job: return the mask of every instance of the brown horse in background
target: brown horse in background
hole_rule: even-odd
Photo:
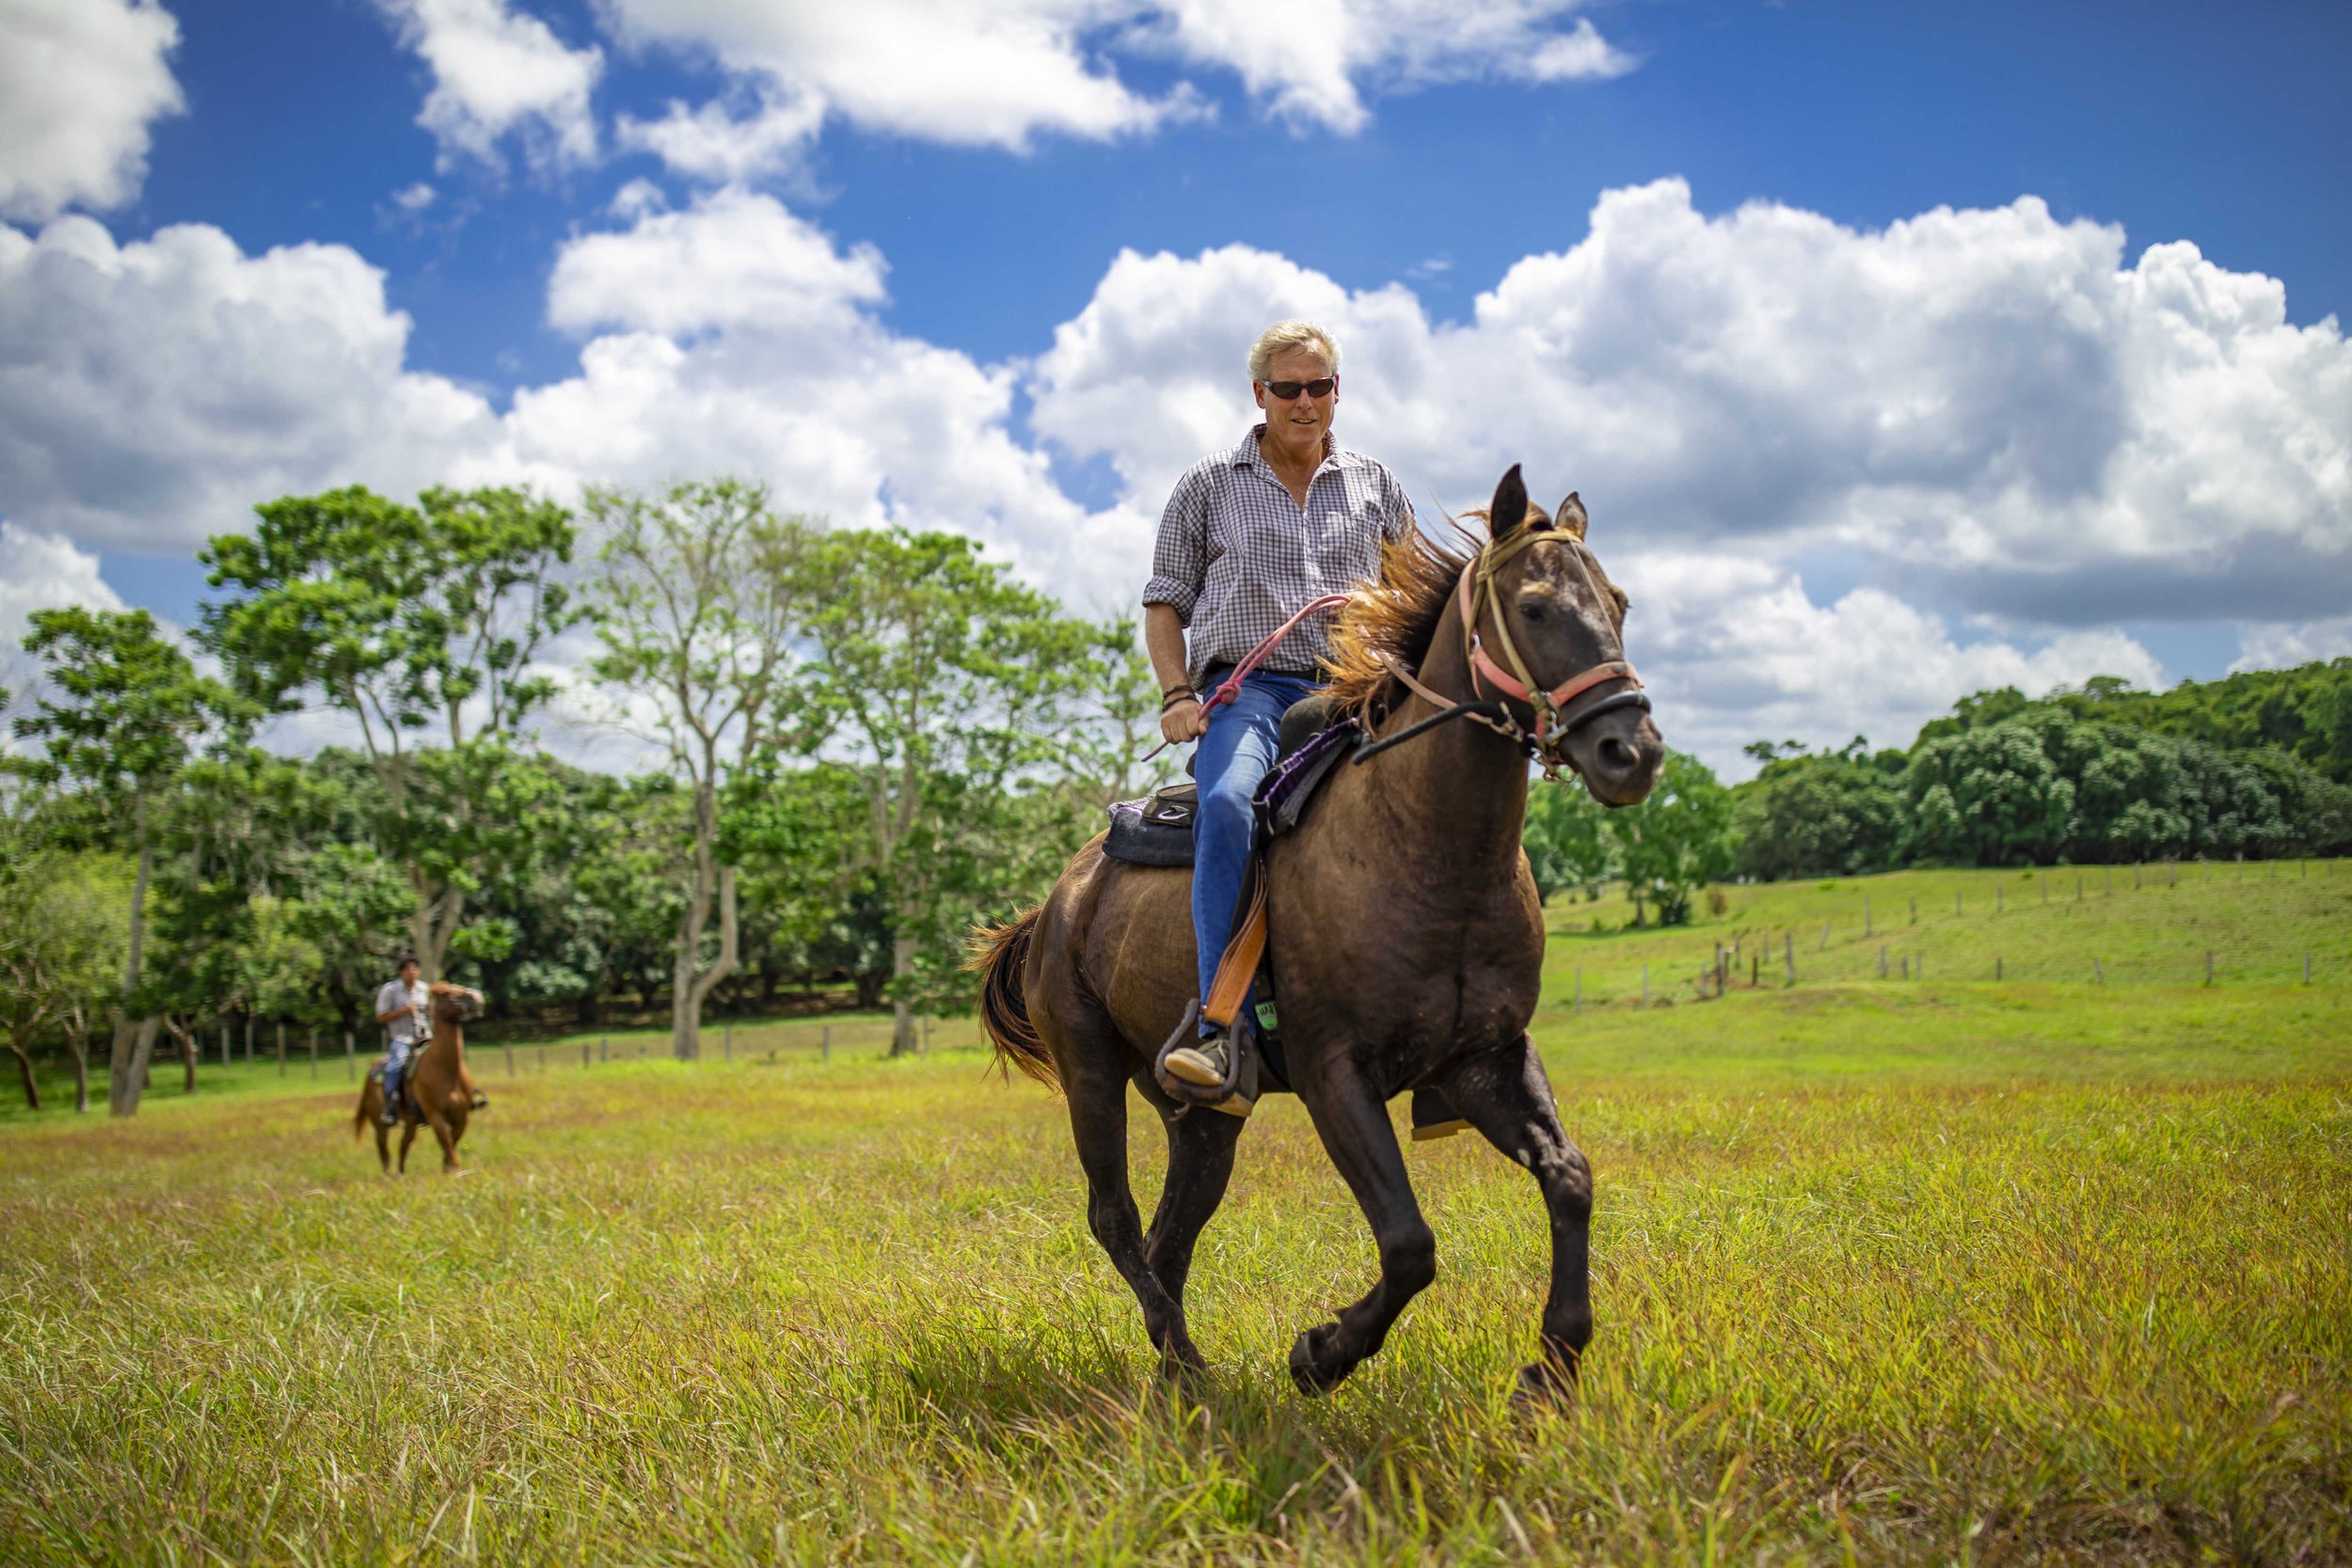
[[[464,1059],[463,1023],[480,1015],[485,1000],[479,991],[437,980],[429,987],[427,1006],[432,1024],[431,1038],[411,1056],[401,1119],[404,1130],[399,1150],[399,1173],[405,1175],[405,1162],[420,1126],[429,1126],[442,1148],[445,1175],[461,1169],[455,1148],[465,1132],[471,1111],[486,1105],[486,1098],[476,1091]],[[363,1086],[354,1122],[355,1136],[373,1126],[380,1160],[387,1174],[392,1174],[388,1128],[380,1121],[384,1092],[376,1072],[385,1063],[379,1057]]]
[[[1538,1358],[1519,1377],[1523,1396],[1564,1394],[1592,1333],[1586,1245],[1593,1190],[1588,1164],[1563,1131],[1544,1069],[1526,1031],[1538,998],[1544,935],[1539,899],[1520,844],[1533,749],[1549,768],[1571,768],[1603,804],[1631,804],[1649,794],[1665,750],[1621,650],[1625,602],[1584,544],[1585,513],[1572,495],[1556,520],[1530,503],[1515,467],[1498,488],[1475,555],[1454,555],[1416,535],[1386,551],[1380,581],[1359,588],[1338,625],[1328,701],[1383,738],[1426,730],[1334,772],[1296,831],[1272,842],[1268,861],[1271,971],[1290,1082],[1376,1236],[1380,1275],[1362,1298],[1296,1338],[1288,1366],[1303,1392],[1327,1391],[1379,1348],[1404,1308],[1436,1275],[1436,1241],[1417,1204],[1385,1101],[1407,1088],[1440,1087],[1457,1113],[1536,1180],[1549,1217],[1553,1257]],[[1098,838],[1079,850],[1041,907],[978,939],[983,1020],[1001,1059],[1064,1091],[1089,1193],[1089,1227],[1140,1302],[1148,1333],[1170,1372],[1206,1365],[1189,1337],[1183,1299],[1195,1242],[1225,1193],[1243,1120],[1179,1106],[1154,1080],[1152,1064],[1197,990],[1188,871],[1110,861]],[[1170,1147],[1165,1187],[1149,1233],[1142,1229],[1127,1180],[1125,1090],[1132,1082],[1162,1118]],[[1494,649],[1548,702],[1499,701]],[[1481,707],[1518,737],[1468,716]]]

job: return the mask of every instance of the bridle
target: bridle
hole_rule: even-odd
[[[1368,742],[1356,752],[1357,763],[1455,718],[1468,718],[1510,740],[1552,781],[1576,766],[1564,749],[1572,734],[1607,713],[1632,706],[1647,713],[1651,705],[1632,666],[1622,658],[1604,660],[1548,689],[1539,686],[1513,640],[1497,584],[1502,568],[1526,549],[1546,542],[1575,546],[1572,558],[1597,603],[1601,596],[1576,535],[1561,530],[1528,525],[1503,540],[1487,542],[1464,568],[1456,594],[1474,700],[1458,703],[1431,690],[1399,661],[1390,660],[1391,674],[1441,710],[1392,736]],[[1480,614],[1491,609],[1499,663],[1477,632]],[[1523,705],[1531,717],[1524,723],[1513,704]],[[1617,688],[1587,701],[1578,701],[1613,685]],[[1487,698],[1489,686],[1502,695]]]

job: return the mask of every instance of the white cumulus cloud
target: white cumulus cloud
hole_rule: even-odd
[[[509,136],[518,138],[533,165],[549,166],[593,161],[598,146],[590,96],[603,71],[603,51],[595,45],[567,47],[544,22],[501,0],[377,0],[407,48],[417,53],[435,78],[417,121],[437,138],[444,168],[469,157],[498,167],[503,164],[499,145]]]
[[[188,552],[212,532],[241,527],[256,501],[358,482],[395,491],[435,482],[452,456],[494,436],[495,418],[478,395],[404,367],[409,320],[385,304],[382,275],[343,245],[300,245],[248,258],[217,228],[183,224],[120,245],[93,219],[68,215],[32,236],[0,226],[0,514],[40,531],[127,549]]]
[[[1427,496],[1474,501],[1508,464],[1523,461],[1538,490],[1579,487],[1599,515],[1687,549],[1770,554],[1840,549],[1893,585],[2022,626],[2069,627],[2136,619],[2301,619],[2352,601],[2352,351],[2334,321],[2293,325],[2275,280],[2217,268],[2183,244],[2153,246],[2126,267],[2117,229],[2057,220],[2032,197],[1995,211],[1937,211],[1868,233],[1773,203],[1705,217],[1679,180],[1604,194],[1581,243],[1517,262],[1461,325],[1437,325],[1401,286],[1351,292],[1283,257],[1233,246],[1186,258],[1123,254],[1035,368],[1035,428],[1079,457],[1106,456],[1137,498],[1149,498],[1247,410],[1240,350],[1267,320],[1296,314],[1325,321],[1343,340],[1341,429]]]
[[[151,120],[183,108],[182,94],[166,60],[180,38],[177,21],[154,0],[8,0],[0,6],[0,216],[39,223],[75,204],[103,211],[135,198],[144,180]]]
[[[1352,133],[1370,121],[1366,94],[1476,78],[1547,84],[1619,76],[1638,62],[1604,39],[1574,0],[1501,0],[1468,8],[1444,0],[1322,0],[1274,8],[1250,0],[1007,0],[980,7],[951,0],[868,0],[857,6],[775,5],[764,0],[606,0],[602,13],[627,46],[659,45],[716,62],[732,84],[728,95],[696,109],[675,103],[660,121],[622,120],[621,143],[658,153],[681,173],[709,182],[739,182],[790,167],[829,115],[871,130],[948,143],[1025,150],[1039,135],[1108,140],[1215,112],[1203,85],[1184,79],[1154,97],[1128,85],[1120,67],[1145,64],[1202,72],[1209,87],[1229,74],[1264,112],[1296,125]]]
[[[119,610],[126,607],[102,577],[98,558],[65,538],[23,528],[11,521],[0,521],[0,668],[21,684],[35,673],[31,660],[21,650],[33,610],[80,606],[94,610]]]

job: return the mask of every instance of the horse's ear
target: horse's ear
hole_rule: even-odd
[[[1490,535],[1497,541],[1503,539],[1523,525],[1528,510],[1528,499],[1518,465],[1515,464],[1500,481],[1489,508]]]
[[[1568,532],[1581,541],[1585,537],[1588,518],[1577,493],[1571,491],[1555,511],[1553,519],[1555,526]]]

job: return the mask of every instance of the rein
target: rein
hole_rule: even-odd
[[[1204,712],[1235,700],[1240,693],[1244,678],[1261,665],[1309,615],[1344,607],[1351,600],[1347,594],[1332,594],[1316,598],[1294,614],[1274,632],[1259,642],[1215,689],[1201,705]],[[1149,762],[1174,742],[1164,741],[1138,760]]]
[[[1526,528],[1507,542],[1486,544],[1461,574],[1457,597],[1465,637],[1465,654],[1477,700],[1457,703],[1434,692],[1392,657],[1390,670],[1406,688],[1440,707],[1439,713],[1358,749],[1357,763],[1457,718],[1469,718],[1514,743],[1553,781],[1575,766],[1562,748],[1575,731],[1609,712],[1631,706],[1648,712],[1651,705],[1632,666],[1622,658],[1602,661],[1549,689],[1539,688],[1511,637],[1496,584],[1501,569],[1523,551],[1541,542],[1575,543],[1573,535],[1551,529]],[[1491,609],[1501,665],[1487,652],[1476,627],[1482,606]],[[1623,689],[1572,709],[1577,698],[1613,682],[1626,682]],[[1574,560],[1597,602],[1600,594],[1579,550]],[[1520,723],[1508,700],[1529,706],[1533,726]],[[1503,698],[1486,697],[1489,685]]]

